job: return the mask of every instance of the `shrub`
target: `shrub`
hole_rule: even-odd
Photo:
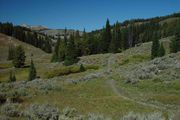
[[[130,112],[128,115],[124,116],[121,120],[165,120],[165,119],[162,115],[161,113],[155,112],[157,113],[146,114],[142,114]]]
[[[47,74],[47,78],[51,78],[57,76],[67,75],[72,73],[76,73],[80,72],[80,70],[78,66],[70,66],[68,67],[62,67],[58,69],[51,71],[50,70]]]
[[[82,63],[80,66],[80,71],[83,72],[85,71],[85,69]]]
[[[106,118],[102,115],[88,114],[87,120],[111,120],[111,118]]]
[[[62,67],[48,72],[46,77],[48,78],[52,78],[56,76],[68,75],[69,74],[76,73],[85,72],[80,70],[82,70],[82,68],[78,66],[64,66]],[[97,70],[99,67],[98,66],[88,65],[84,67],[85,70],[89,69],[93,69]]]
[[[68,108],[63,109],[63,110],[62,114],[69,118],[72,118],[76,116],[77,114],[77,113],[76,109],[67,107]]]
[[[5,103],[6,102],[6,98],[5,94],[1,93],[0,94],[0,105]]]
[[[9,117],[5,116],[0,116],[0,120],[11,120]]]
[[[26,111],[24,116],[31,120],[58,120],[59,114],[59,110],[56,108],[49,105],[41,105],[33,104],[35,105],[31,105],[27,111]]]
[[[9,78],[9,82],[15,82],[16,80],[15,74],[11,73],[13,72],[11,70]]]
[[[95,65],[87,65],[86,64],[85,69],[91,69],[95,70],[99,69],[99,66]]]
[[[9,103],[8,104],[4,104],[1,108],[1,113],[3,113],[3,114],[8,116],[11,117],[19,117],[21,115],[20,106],[19,104]]]

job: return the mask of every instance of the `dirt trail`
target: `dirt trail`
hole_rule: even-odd
[[[136,103],[141,105],[150,107],[162,110],[166,110],[166,111],[170,112],[165,106],[161,105],[156,105],[149,103],[147,103],[139,101],[136,100],[123,95],[122,91],[123,92],[124,91],[119,90],[116,86],[115,80],[111,79],[112,80],[107,80],[107,84],[112,90],[116,95],[126,100]],[[109,56],[108,63],[106,71],[111,72],[113,71],[111,71],[112,69],[112,65],[116,63],[115,62],[116,57],[112,54]]]
[[[141,105],[150,107],[155,108],[162,110],[170,111],[164,106],[161,106],[157,105],[159,106],[152,104],[138,101],[123,95],[120,90],[116,88],[115,81],[116,80],[108,80],[107,83],[116,95],[126,100],[136,103]]]

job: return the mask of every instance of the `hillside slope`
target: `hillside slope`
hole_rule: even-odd
[[[46,53],[40,49],[35,47],[31,45],[20,41],[14,38],[0,33],[0,62],[5,61],[7,60],[8,54],[8,49],[10,44],[17,46],[18,45],[22,45],[25,50],[27,59],[29,59],[31,55],[32,53],[33,55],[36,61],[37,60],[46,60],[44,59],[49,58],[49,54]]]

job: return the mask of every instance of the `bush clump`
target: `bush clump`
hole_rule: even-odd
[[[33,104],[35,105],[31,105],[27,111],[25,113],[25,117],[26,117],[30,120],[58,120],[59,114],[59,110],[56,108],[49,105],[41,105]]]
[[[120,120],[165,120],[165,119],[162,115],[162,113],[158,113],[157,111],[157,113],[143,114],[135,113],[131,112],[127,115],[125,116]]]
[[[64,66],[62,67],[48,72],[46,77],[48,78],[52,78],[56,76],[60,76],[67,75],[75,73],[78,73],[86,71],[88,69],[95,69],[96,70],[100,67],[96,66],[88,65],[89,66],[85,66],[81,65],[83,66],[79,65],[81,66]]]
[[[8,104],[4,104],[1,108],[1,114],[2,112],[4,116],[5,115],[11,117],[17,117],[21,116],[22,112],[21,114],[20,105],[21,104],[10,103],[6,103]]]

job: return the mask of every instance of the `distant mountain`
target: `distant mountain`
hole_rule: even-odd
[[[49,28],[47,27],[39,25],[37,26],[32,26],[25,24],[24,24],[20,25],[20,26],[31,29],[32,30],[36,31],[45,30]]]
[[[40,25],[36,26],[26,25],[28,24],[23,24],[19,26],[21,26],[32,30],[33,31],[34,31],[45,34],[49,36],[51,36],[55,38],[57,38],[59,36],[62,38],[64,38],[65,33],[65,29],[51,29],[47,27]],[[67,29],[67,33],[66,31],[67,37],[68,37],[72,34],[76,32],[76,30],[71,29]],[[83,32],[81,31],[79,31],[80,36],[82,36]]]

